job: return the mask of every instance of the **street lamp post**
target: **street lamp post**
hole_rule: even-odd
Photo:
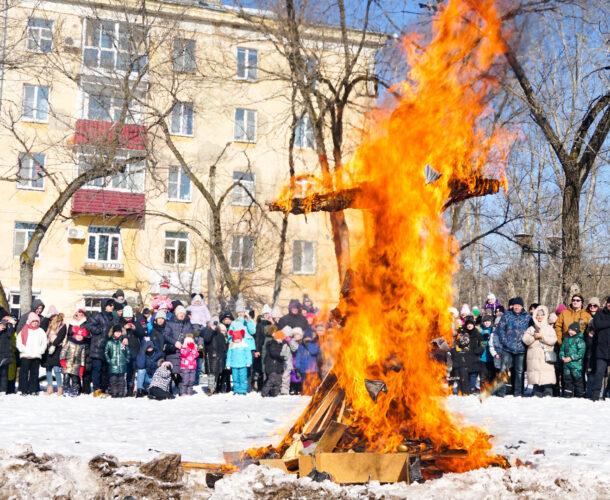
[[[523,233],[514,235],[517,243],[521,248],[523,253],[528,254],[537,255],[537,301],[539,305],[541,301],[541,254],[555,256],[557,251],[557,245],[560,241],[560,238],[552,237],[549,251],[541,250],[541,243],[538,239],[536,248],[531,247],[532,235]]]

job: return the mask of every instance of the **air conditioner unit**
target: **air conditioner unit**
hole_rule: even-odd
[[[66,36],[63,41],[63,43],[64,49],[72,51],[76,51],[80,50],[80,41],[72,37],[68,36]]]
[[[68,229],[68,239],[77,240],[84,240],[85,238],[85,232],[83,228],[76,227],[72,227]]]

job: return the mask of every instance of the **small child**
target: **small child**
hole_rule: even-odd
[[[573,322],[568,329],[568,336],[564,338],[560,348],[559,355],[563,362],[563,397],[567,398],[576,397],[584,397],[585,393],[584,386],[584,381],[582,371],[582,362],[586,348],[586,343],[580,330],[580,326],[578,322]]]
[[[155,372],[150,383],[148,394],[148,398],[157,400],[174,399],[175,397],[170,390],[170,386],[172,379],[172,363],[168,361],[159,360],[159,366]]]
[[[248,384],[248,379],[247,377],[248,369],[252,364],[252,354],[250,345],[244,341],[245,330],[234,330],[232,333],[233,340],[228,349],[227,354],[226,367],[231,370],[233,381],[233,390],[234,394],[247,394]]]
[[[189,395],[193,395],[193,386],[195,381],[197,368],[197,358],[200,356],[192,334],[186,334],[184,342],[180,350],[181,361],[180,362],[180,366],[182,381],[180,387],[180,396]]]
[[[296,362],[295,364],[298,374],[303,376],[302,393],[305,395],[313,395],[320,382],[319,371],[319,367],[320,347],[317,338],[311,338],[307,337],[302,340],[302,344],[300,345],[296,354]]]
[[[275,397],[280,393],[282,384],[282,376],[284,372],[284,358],[282,354],[284,345],[285,333],[281,330],[272,333],[273,340],[268,343],[265,356],[265,370],[267,377],[262,392],[263,398],[268,396]]]
[[[149,384],[158,366],[158,361],[162,358],[162,354],[156,347],[152,341],[144,342],[144,343],[136,359],[137,377],[137,390],[136,397],[142,397],[147,394],[145,387],[146,384]]]
[[[303,337],[303,330],[299,327],[292,328],[288,327],[284,327],[283,330],[285,337],[282,350],[282,355],[284,359],[284,371],[282,375],[281,395],[288,395],[290,391],[291,376],[295,369],[293,361],[300,344],[299,343]]]
[[[119,325],[114,325],[109,332],[110,339],[107,343],[104,352],[106,361],[109,368],[109,390],[111,397],[116,398],[124,397],[125,391],[125,383],[126,375],[131,355],[126,334],[125,329]]]
[[[454,347],[452,348],[450,352],[452,363],[452,376],[458,378],[457,388],[459,393],[463,395],[468,395],[471,391],[469,378],[470,366],[470,359],[471,355],[470,350],[470,339],[469,335],[465,329],[461,329],[457,335]]]
[[[86,321],[82,321],[70,324],[68,341],[64,345],[60,354],[60,364],[62,368],[63,375],[63,387],[65,396],[69,395],[75,397],[79,395],[81,386],[81,380],[85,371],[86,355],[85,338],[89,334],[87,330],[81,326]]]

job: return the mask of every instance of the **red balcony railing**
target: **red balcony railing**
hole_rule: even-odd
[[[109,145],[112,139],[116,124],[111,122],[82,119],[76,121],[76,127],[74,139],[74,144],[83,145],[87,144],[97,146],[102,146]],[[120,131],[118,138],[118,142],[117,147],[121,149],[131,149],[142,150],[146,149],[146,139],[147,127],[141,125],[125,124]]]
[[[79,190],[74,194],[73,199],[72,214],[93,214],[116,215],[129,215],[133,217],[143,217],[146,205],[144,193],[134,193],[119,191],[111,191],[104,189],[92,189],[84,188]]]

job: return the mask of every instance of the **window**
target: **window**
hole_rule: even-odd
[[[138,72],[145,66],[147,60],[146,51],[146,32],[144,27],[120,22],[85,19],[85,40],[83,54],[83,62],[85,66],[92,68],[101,68],[111,70]]]
[[[318,62],[316,58],[312,57],[307,57],[304,61],[304,69],[303,80],[305,85],[310,86],[315,89],[317,86]]]
[[[107,187],[114,191],[126,191],[134,193],[143,193],[145,188],[145,161],[142,160],[124,164],[124,172],[119,172],[110,177],[102,177],[94,179],[86,185],[96,187]],[[99,158],[97,154],[81,154],[78,158],[78,175],[88,170],[98,168],[99,164],[97,163]],[[122,151],[115,153],[114,159],[117,164],[121,164],[128,160],[129,155]]]
[[[249,206],[252,204],[252,198],[255,194],[255,190],[254,177],[252,173],[235,171],[233,174],[233,182],[240,181],[241,185],[235,186],[232,191],[232,205]]]
[[[233,236],[230,259],[230,268],[238,270],[251,270],[254,266],[254,246],[252,237],[240,235]]]
[[[53,21],[43,20],[45,19],[29,18],[28,23],[26,37],[26,50],[30,52],[43,53],[47,53],[51,52],[52,46],[52,41]]]
[[[182,168],[183,167],[173,166],[175,167],[170,167],[168,179],[168,199],[171,201],[177,201],[186,202],[191,201],[191,191],[190,180]]]
[[[165,264],[188,264],[188,234],[184,232],[178,232],[166,231],[165,234],[164,261]]]
[[[9,301],[10,315],[15,318],[19,319],[21,311],[20,308],[20,294],[18,288],[16,292],[11,289]],[[32,300],[39,299],[40,297],[40,292],[32,294]]]
[[[293,274],[315,274],[315,242],[296,240],[293,243]]]
[[[14,247],[13,254],[14,258],[19,258],[20,256],[25,250],[31,239],[37,226],[37,223],[21,222],[15,222],[14,233]],[[40,256],[40,249],[38,250],[35,257],[37,260]]]
[[[84,296],[85,309],[88,313],[92,313],[99,312],[101,308],[102,301],[108,298],[112,298],[110,294],[106,296]]]
[[[118,122],[120,118],[123,105],[124,99],[120,97],[90,93],[86,93],[86,111],[85,115],[87,119],[97,121]],[[138,103],[132,99],[128,104],[124,124],[137,124],[142,123],[142,116]]]
[[[258,51],[254,49],[242,48],[237,48],[237,78],[255,82],[257,80],[258,66]]]
[[[256,142],[257,124],[256,125],[257,117],[257,113],[255,110],[251,110],[239,108],[235,110],[234,140],[240,142]]]
[[[90,226],[89,229],[87,257],[87,261],[106,262],[119,262],[121,254],[120,229],[111,227],[106,227]]]
[[[171,114],[171,119],[170,130],[171,134],[175,135],[192,136],[193,134],[193,103],[187,102],[182,102],[180,103],[176,103],[173,108]]]
[[[192,40],[176,38],[173,42],[173,70],[177,72],[186,73],[194,73],[196,68],[195,51],[195,41]]]
[[[23,100],[22,119],[30,121],[43,122],[48,122],[48,116],[49,104],[48,100],[49,92],[49,87],[43,86],[24,85]]]
[[[44,171],[46,158],[44,154],[37,154],[19,153],[18,176],[17,185],[19,188],[43,190],[44,188]]]
[[[313,128],[312,123],[309,117],[305,115],[301,117],[296,126],[295,133],[295,140],[294,147],[302,149],[315,149],[315,142]]]

